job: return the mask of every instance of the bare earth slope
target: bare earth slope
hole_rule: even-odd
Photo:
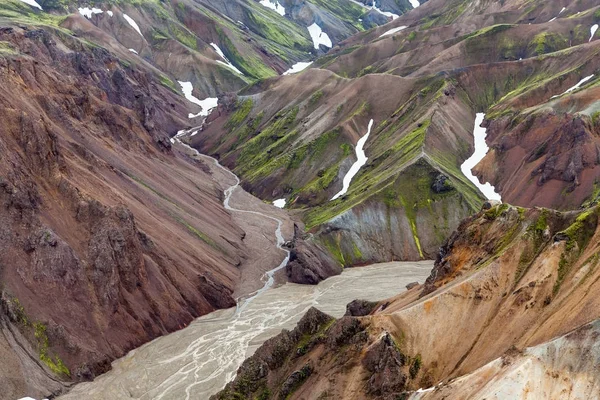
[[[391,399],[408,395],[421,388],[436,388],[415,396],[426,398],[484,398],[494,390],[504,390],[518,398],[556,396],[565,388],[567,398],[581,398],[598,387],[596,325],[585,325],[598,319],[598,207],[579,212],[561,213],[545,209],[522,209],[506,205],[498,205],[464,221],[446,243],[426,284],[380,304],[368,317],[346,317],[335,321],[315,310],[308,313],[293,333],[285,332],[270,341],[241,367],[236,378],[217,398],[247,398],[267,390],[274,397],[315,399],[328,397],[349,399],[370,398]],[[558,358],[552,354],[560,349],[567,351]],[[535,374],[551,374],[545,380]],[[519,376],[519,370],[530,374]]]

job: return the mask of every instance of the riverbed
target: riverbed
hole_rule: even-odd
[[[99,377],[93,382],[79,384],[60,399],[178,399],[207,399],[222,389],[235,375],[237,369],[246,357],[250,356],[265,340],[277,334],[283,329],[291,329],[308,309],[313,306],[335,317],[340,317],[344,314],[346,304],[355,299],[380,300],[393,296],[405,290],[405,284],[416,281],[423,283],[433,267],[433,261],[416,262],[393,262],[345,270],[341,275],[330,278],[316,286],[288,284],[262,292],[245,305],[244,309],[234,308],[214,312],[197,319],[186,328],[155,340],[133,351],[115,362],[111,371]]]

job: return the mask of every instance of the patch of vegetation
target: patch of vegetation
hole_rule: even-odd
[[[47,327],[44,323],[37,321],[33,321],[26,315],[25,310],[18,298],[14,297],[9,301],[10,310],[12,310],[15,321],[26,334],[33,336],[34,342],[33,344],[39,354],[40,360],[45,363],[53,373],[63,378],[70,378],[70,371],[58,355],[53,354],[49,349],[49,339],[47,335]]]
[[[411,379],[415,379],[419,372],[421,368],[422,364],[421,355],[417,353],[417,356],[413,359],[409,369],[409,372]]]
[[[535,54],[540,55],[557,51],[568,47],[569,42],[567,38],[557,33],[547,32],[542,32],[534,37],[529,46]]]
[[[309,101],[309,105],[313,106],[313,105],[317,104],[324,94],[322,90],[320,89],[319,89],[310,97]]]
[[[238,100],[235,107],[235,111],[230,117],[224,126],[230,131],[239,127],[246,120],[253,108],[253,102],[250,98],[242,101]]]

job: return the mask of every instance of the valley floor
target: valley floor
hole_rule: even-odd
[[[131,352],[125,357],[113,363],[113,369],[93,382],[80,384],[60,399],[206,399],[220,390],[234,377],[237,369],[264,341],[277,334],[283,329],[292,329],[309,308],[314,306],[335,317],[341,317],[344,313],[346,304],[357,298],[368,300],[380,300],[397,294],[409,283],[416,281],[423,282],[430,273],[434,261],[417,262],[395,262],[345,270],[342,275],[332,277],[315,286],[307,285],[287,284],[264,292],[249,303],[241,313],[236,309],[220,310],[199,318],[185,329],[157,339]]]

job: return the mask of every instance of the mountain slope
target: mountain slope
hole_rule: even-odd
[[[424,286],[416,287],[401,295],[382,302],[367,316],[348,316],[335,321],[316,310],[307,313],[293,333],[285,332],[268,342],[239,369],[237,378],[215,398],[252,398],[254,394],[268,391],[272,397],[301,398],[407,398],[412,394],[417,398],[483,398],[488,393],[499,396],[492,388],[519,398],[548,396],[548,390],[569,390],[568,398],[577,398],[578,394],[592,393],[598,384],[597,336],[598,304],[598,207],[579,212],[562,213],[546,209],[522,209],[503,204],[495,206],[464,221],[442,248],[434,269]],[[535,375],[519,375],[519,371],[552,375],[538,381]],[[577,352],[563,354],[557,359],[555,351],[578,348]],[[421,388],[432,388],[424,392],[414,392]]]
[[[594,194],[598,150],[595,91],[600,73],[597,69],[599,42],[588,34],[598,18],[597,6],[590,0],[561,11],[563,5],[519,1],[445,2],[432,0],[381,27],[352,36],[315,62],[315,68],[297,75],[266,79],[239,92],[237,101],[222,105],[221,117],[189,141],[201,151],[217,156],[241,177],[245,188],[260,197],[271,200],[286,198],[288,208],[299,209],[315,241],[325,245],[343,266],[394,259],[413,259],[432,257],[443,240],[464,217],[477,210],[485,198],[459,169],[472,152],[474,111],[487,111],[488,142],[492,149],[474,171],[479,178],[492,183],[507,201],[523,206],[543,206],[565,209],[577,208]],[[364,148],[368,161],[353,179],[349,191],[336,201],[330,201],[342,188],[342,180],[356,159],[354,146],[364,134],[371,119],[375,122]],[[589,76],[580,91],[572,91],[559,98],[552,98]]]

